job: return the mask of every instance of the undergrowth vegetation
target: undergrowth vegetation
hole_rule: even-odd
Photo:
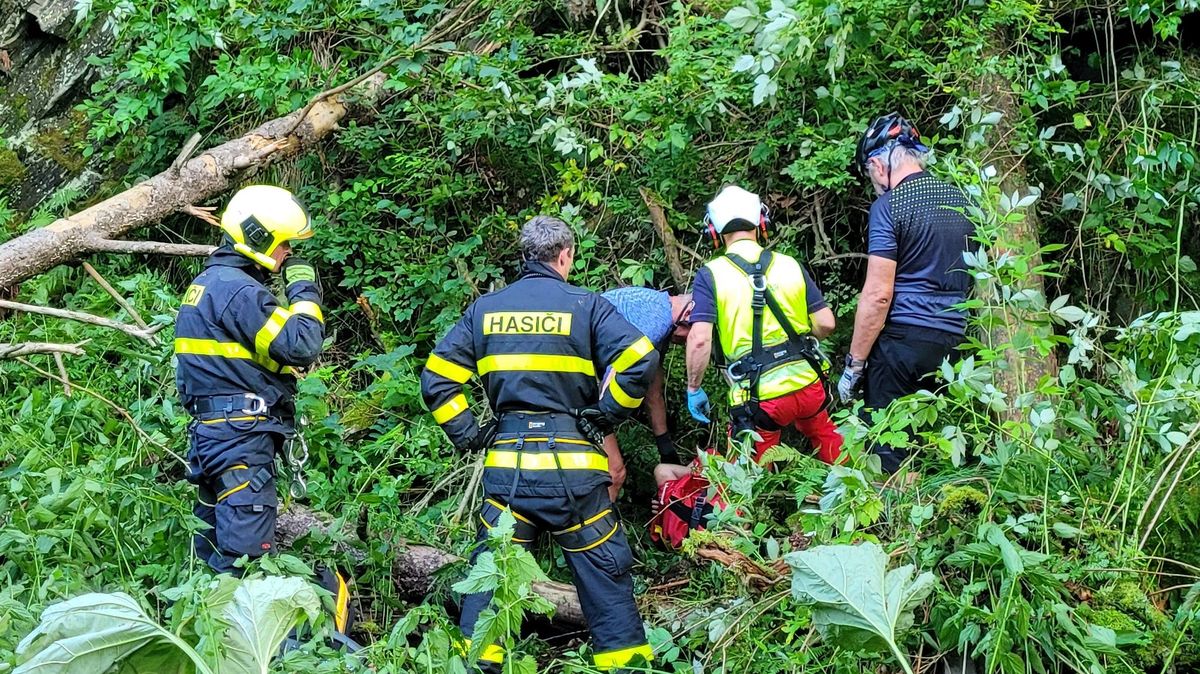
[[[863,422],[851,408],[835,414],[853,460],[831,470],[799,448],[775,450],[776,472],[765,472],[735,450],[733,463],[708,468],[734,504],[679,554],[653,548],[645,531],[656,453],[648,431],[628,423],[619,433],[631,474],[619,504],[635,549],[637,590],[660,672],[914,672],[969,658],[985,672],[1157,673],[1200,669],[1200,306],[1197,160],[1200,81],[1196,2],[1097,5],[904,0],[534,3],[470,0],[458,7],[444,41],[425,46],[421,39],[451,7],[398,0],[266,0],[259,2],[91,0],[77,3],[79,28],[105,21],[118,37],[80,114],[88,121],[78,147],[111,171],[100,193],[60,192],[29,214],[9,209],[0,185],[0,239],[49,222],[167,167],[193,131],[211,145],[302,106],[310,96],[396,56],[372,116],[347,121],[331,143],[251,178],[296,189],[314,217],[318,235],[304,247],[324,276],[330,329],[326,353],[299,386],[309,450],[307,507],[331,515],[335,526],[300,537],[290,554],[253,564],[262,576],[296,576],[319,561],[354,570],[362,656],[336,655],[317,639],[268,666],[280,671],[464,672],[489,640],[508,647],[510,672],[592,671],[581,635],[556,628],[529,582],[570,579],[560,555],[545,546],[534,559],[494,530],[487,565],[442,573],[422,603],[396,585],[395,552],[406,543],[430,544],[463,556],[475,536],[475,460],[455,453],[421,404],[418,376],[429,348],[473,298],[514,278],[516,226],[535,211],[561,215],[579,235],[574,282],[596,289],[632,282],[676,288],[645,200],[662,204],[688,270],[710,253],[697,228],[703,204],[728,180],[761,192],[772,209],[774,244],[811,265],[841,323],[826,349],[843,354],[862,272],[868,186],[848,171],[858,134],[873,115],[897,109],[915,121],[937,152],[933,171],[972,193],[983,250],[967,260],[976,281],[970,346],[962,362],[941,368],[939,394],[914,394]],[[169,337],[147,346],[116,332],[24,314],[0,315],[0,342],[88,340],[86,356],[65,359],[68,393],[48,356],[0,364],[0,672],[29,660],[62,601],[101,596],[154,623],[146,643],[172,642],[173,671],[227,671],[221,645],[234,591],[190,556],[193,487],[183,480],[186,415],[176,399]],[[197,261],[112,255],[92,262],[151,323],[169,325]],[[19,299],[117,317],[123,310],[79,268],[63,266],[20,286]],[[454,602],[462,591],[489,587],[503,597],[470,653],[457,651]],[[873,439],[911,448],[915,478],[885,478],[865,448]],[[690,450],[725,440],[680,418],[675,435]],[[667,355],[668,405],[682,410],[682,354]],[[160,225],[165,236],[209,242],[213,232],[181,218]],[[292,604],[293,617],[317,613],[308,597]],[[1031,382],[1018,376],[1035,362],[1048,367]]]

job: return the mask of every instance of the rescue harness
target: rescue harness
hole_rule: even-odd
[[[751,305],[753,312],[751,352],[734,361],[728,363],[728,354],[721,353],[722,359],[726,361],[725,373],[733,383],[746,389],[747,397],[745,402],[731,410],[735,433],[757,426],[769,430],[778,430],[779,426],[760,408],[759,385],[763,373],[785,365],[803,360],[811,367],[822,385],[824,400],[813,417],[827,409],[832,399],[831,384],[826,372],[825,359],[815,338],[810,335],[800,335],[794,328],[768,287],[766,276],[773,256],[769,250],[763,250],[757,262],[751,263],[735,253],[726,253],[726,257],[749,277],[753,293]],[[763,325],[764,309],[771,312],[788,338],[784,343],[768,348],[763,344]],[[718,349],[723,351],[718,340]]]

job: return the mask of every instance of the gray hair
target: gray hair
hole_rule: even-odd
[[[553,216],[539,215],[531,219],[522,226],[519,239],[520,249],[524,259],[529,261],[554,262],[562,250],[573,248],[575,244],[573,233],[568,225],[562,220]]]
[[[925,169],[931,158],[932,150],[923,152],[905,146],[892,139],[885,145],[883,151],[876,156],[888,157],[885,162],[890,161],[890,169],[895,170],[900,169],[902,164],[906,162],[916,163],[921,169]]]

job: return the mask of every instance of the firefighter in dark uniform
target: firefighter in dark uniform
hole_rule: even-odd
[[[294,432],[293,397],[297,383],[291,367],[310,365],[321,352],[324,333],[321,290],[313,266],[290,254],[290,241],[312,237],[313,231],[306,211],[290,192],[277,186],[247,186],[233,196],[220,221],[226,237],[185,293],[176,324],[177,384],[182,402],[194,419],[189,427],[191,479],[200,488],[194,513],[213,528],[195,535],[194,552],[217,573],[240,573],[233,563],[245,554],[252,558],[269,553],[274,546],[277,500],[274,458]],[[276,271],[282,271],[288,304],[281,304],[266,285]]]
[[[508,508],[517,522],[513,540],[529,545],[542,530],[551,532],[572,571],[592,637],[595,666],[602,671],[619,669],[653,657],[633,595],[631,550],[607,491],[610,480],[608,461],[600,445],[614,422],[638,409],[658,362],[654,345],[599,295],[566,283],[574,253],[574,240],[568,225],[557,219],[539,215],[525,224],[520,235],[525,274],[516,283],[478,299],[433,351],[422,375],[422,394],[433,415],[459,450],[487,450],[483,480],[485,500],[481,515],[480,541]],[[480,429],[462,390],[473,373],[480,377],[497,420]],[[489,594],[472,594],[463,600],[461,628],[469,640],[479,615],[491,600]],[[500,671],[505,653],[495,645],[484,650],[480,663],[485,671]],[[611,368],[612,374],[603,382],[596,380]]]

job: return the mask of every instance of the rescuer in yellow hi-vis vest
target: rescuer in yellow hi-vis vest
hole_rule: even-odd
[[[812,442],[823,462],[837,462],[843,440],[825,410],[828,402],[823,360],[815,340],[829,335],[835,327],[834,315],[805,269],[793,257],[764,249],[757,240],[760,231],[766,237],[767,213],[758,196],[738,186],[727,186],[709,203],[704,224],[716,247],[724,244],[726,253],[706,263],[694,279],[692,324],[687,343],[688,408],[694,419],[709,424],[709,399],[701,387],[712,353],[715,326],[719,358],[730,387],[729,396],[733,434],[753,428],[763,439],[755,444],[757,461],[771,447],[779,443],[782,427],[793,426]]]

